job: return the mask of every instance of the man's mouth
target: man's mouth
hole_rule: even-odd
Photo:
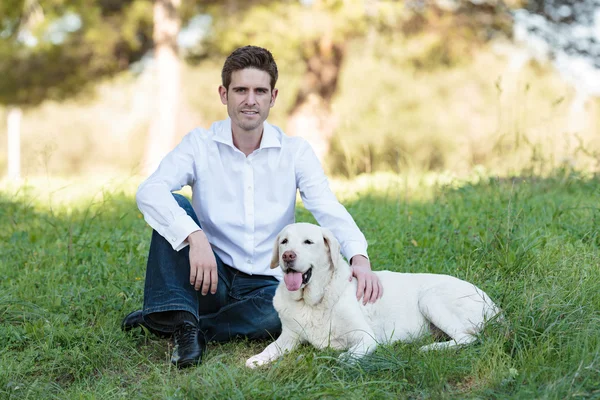
[[[245,110],[241,110],[242,114],[247,115],[251,115],[249,116],[256,115],[258,114],[258,111]]]

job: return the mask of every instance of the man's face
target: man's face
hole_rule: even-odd
[[[229,90],[222,86],[219,87],[219,93],[223,104],[227,106],[228,114],[232,121],[232,125],[240,128],[245,131],[252,131],[262,126],[263,122],[267,119],[270,109],[274,104],[278,93],[277,89],[271,90],[270,81],[270,76],[267,72],[252,68],[242,69],[232,72]]]

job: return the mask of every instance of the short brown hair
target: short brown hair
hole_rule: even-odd
[[[256,46],[249,45],[237,49],[228,56],[223,66],[221,75],[222,79],[222,85],[228,90],[231,80],[231,76],[234,71],[250,68],[257,69],[266,72],[270,75],[270,79],[271,89],[274,90],[278,77],[278,73],[277,66],[271,52],[266,49]]]

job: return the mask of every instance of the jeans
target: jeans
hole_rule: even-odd
[[[176,329],[173,324],[159,323],[151,318],[151,314],[169,311],[186,311],[197,317],[199,329],[204,333],[207,341],[227,341],[236,337],[244,337],[252,339],[276,338],[281,331],[281,323],[272,301],[279,282],[276,278],[269,276],[249,275],[227,265],[215,254],[219,279],[216,293],[203,296],[200,291],[196,291],[189,281],[190,268],[189,261],[189,246],[176,252],[167,240],[153,230],[147,266],[144,295],[143,317],[146,324],[160,333],[171,333]],[[173,194],[179,205],[200,225],[197,217],[189,201],[181,195]]]

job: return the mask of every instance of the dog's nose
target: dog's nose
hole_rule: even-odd
[[[288,250],[283,253],[282,258],[284,262],[291,262],[295,261],[296,257],[296,253],[294,251]]]

